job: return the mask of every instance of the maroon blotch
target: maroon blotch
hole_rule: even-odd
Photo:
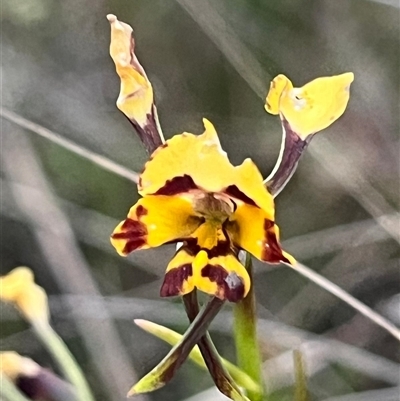
[[[148,210],[144,207],[141,205],[139,205],[136,209],[136,215],[138,219],[143,216],[148,214]]]
[[[172,180],[168,180],[163,187],[158,190],[154,195],[168,195],[170,196],[190,191],[198,188],[191,177],[187,175],[178,177],[174,177]]]
[[[247,204],[258,207],[257,206],[257,204],[250,198],[241,191],[238,189],[236,185],[231,185],[226,188],[224,192],[225,193],[229,196],[231,196],[242,201]]]
[[[165,274],[164,280],[162,286],[160,290],[160,296],[163,297],[175,296],[180,294],[183,286],[184,281],[187,281],[189,277],[193,275],[192,264],[188,263],[172,269]]]
[[[219,292],[216,296],[222,299],[226,299],[231,302],[237,302],[243,299],[245,291],[244,284],[242,278],[238,276],[235,272],[228,273],[222,266],[218,265],[212,265],[208,264],[202,269],[201,273],[202,277],[207,277],[211,282],[215,282],[218,286]]]

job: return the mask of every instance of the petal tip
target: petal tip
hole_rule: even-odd
[[[218,135],[214,126],[208,119],[204,118],[202,119],[204,127],[205,130],[203,134],[206,140],[210,140],[211,141],[219,144],[219,140]]]
[[[117,17],[113,14],[109,14],[106,16],[107,20],[111,23],[115,23],[114,22],[118,21]]]

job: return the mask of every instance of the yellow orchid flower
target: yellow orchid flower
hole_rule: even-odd
[[[285,75],[281,74],[274,78],[271,83],[269,92],[266,99],[265,107],[268,112],[275,115],[280,114],[289,124],[291,128],[300,138],[304,140],[310,135],[320,131],[326,128],[339,118],[344,112],[348,103],[350,94],[350,86],[354,79],[354,74],[350,72],[335,76],[318,78],[308,83],[300,88],[294,88],[292,83]]]
[[[161,290],[161,296],[184,295],[196,288],[213,296],[235,302],[246,296],[251,285],[248,273],[237,257],[238,249],[244,249],[263,261],[271,263],[294,262],[294,258],[282,251],[279,242],[279,232],[274,220],[274,203],[271,194],[264,188],[262,175],[251,160],[247,159],[239,166],[233,166],[222,149],[215,128],[208,120],[204,119],[205,132],[198,136],[188,133],[175,136],[154,152],[140,177],[138,186],[139,194],[143,196],[130,210],[127,219],[120,223],[111,236],[111,241],[118,253],[124,256],[135,250],[152,248],[166,243],[177,242],[183,243],[169,264]]]
[[[39,373],[41,369],[39,365],[35,362],[29,358],[23,357],[17,353],[12,351],[5,352],[0,352],[0,378],[2,374],[14,381],[20,376],[22,375],[30,377],[35,376]]]
[[[37,324],[47,323],[49,318],[49,314],[47,296],[44,290],[34,282],[34,277],[32,271],[26,267],[17,267],[7,274],[7,275],[0,277],[0,300],[7,302],[13,303],[29,322]]]

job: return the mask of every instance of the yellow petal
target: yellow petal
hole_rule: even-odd
[[[34,282],[34,277],[32,271],[26,267],[19,267],[14,269],[5,276],[0,277],[0,299],[3,301],[13,303],[20,311],[24,315],[26,319],[33,323],[47,323],[49,318],[48,303],[47,296],[44,290]]]
[[[194,288],[193,279],[193,271],[192,264],[194,260],[194,256],[183,246],[175,255],[174,257],[168,265],[163,284],[160,291],[160,295],[163,297],[182,295],[192,292]]]
[[[152,112],[153,102],[153,90],[150,81],[149,81],[143,68],[140,64],[134,52],[135,44],[132,35],[133,29],[127,24],[119,21],[116,16],[111,14],[107,16],[111,26],[111,33],[110,54],[115,64],[117,73],[121,81],[120,93],[117,102],[117,107],[129,118],[137,123],[140,127],[144,127],[147,123],[148,117]]]
[[[227,227],[227,232],[235,246],[239,247],[247,251],[260,260],[271,263],[280,263],[281,261],[289,263],[293,263],[294,259],[289,255],[282,251],[279,242],[279,231],[277,226],[269,219],[269,215],[261,209],[247,204],[237,206],[239,207],[231,217]]]
[[[3,374],[13,381],[17,379],[21,375],[29,377],[33,377],[39,374],[41,369],[39,365],[32,360],[28,358],[23,357],[15,352],[10,351],[6,352],[0,352],[0,373]]]
[[[300,88],[294,88],[290,80],[283,75],[277,76],[273,81],[266,100],[266,110],[273,114],[280,113],[289,123],[292,129],[304,140],[308,135],[321,131],[326,128],[339,118],[344,112],[348,103],[350,94],[350,85],[354,79],[354,73],[346,73],[335,76],[318,78],[308,83]]]
[[[279,114],[280,110],[280,103],[281,97],[284,91],[287,92],[291,91],[294,88],[291,82],[285,75],[281,74],[272,80],[270,84],[270,88],[266,100],[265,105],[265,109],[271,114],[275,115]]]
[[[237,302],[246,296],[250,288],[250,278],[245,268],[231,251],[226,248],[222,250],[216,247],[210,250],[199,250],[197,245],[193,246],[188,242],[179,250],[169,264],[166,273],[160,293],[163,297],[182,295],[189,293],[195,288],[210,295],[233,302]]]
[[[206,130],[203,134],[198,136],[188,133],[174,136],[154,152],[150,161],[146,163],[145,169],[140,178],[139,187],[139,192],[141,195],[154,194],[165,186],[176,177],[189,177],[195,185],[208,192],[217,192],[226,185],[226,177],[232,177],[233,171],[233,167],[230,163],[225,152],[222,152],[218,137],[212,124],[206,120],[204,120]],[[185,182],[185,187],[182,188],[182,193],[196,187]],[[216,164],[218,167],[218,172],[216,175]]]
[[[181,197],[173,196],[156,195],[154,196],[147,196],[139,200],[130,210],[126,219],[117,226],[111,237],[111,242],[121,256],[125,256],[134,250],[151,248],[159,246],[167,242],[188,237],[194,232],[201,223],[202,219],[196,217],[190,201]]]
[[[241,264],[233,253],[212,257],[208,257],[207,252],[203,250],[197,254],[193,263],[193,283],[199,290],[222,299],[225,299],[231,302],[238,302],[246,296],[250,288],[250,278],[244,266]]]
[[[196,238],[197,242],[197,246],[200,248],[205,248],[210,250],[217,246],[220,242],[226,242],[227,240],[221,228],[216,228],[211,222],[206,222],[199,226],[199,227],[192,235],[193,238]]]
[[[240,166],[234,167],[230,162],[226,154],[222,149],[216,132],[212,124],[208,120],[204,119],[205,132],[198,136],[188,133],[174,136],[154,152],[150,161],[146,163],[144,171],[140,176],[139,187],[139,192],[142,196],[153,194],[173,195],[193,191],[200,190],[213,193],[223,192],[248,202],[253,202],[263,209],[271,211],[271,219],[273,215],[274,207],[273,199],[263,185],[263,177],[255,165],[250,159],[246,159]]]
[[[25,267],[19,267],[14,269],[5,276],[0,277],[0,296],[3,301],[8,302],[15,302],[25,290],[34,285],[34,277],[32,272],[29,268]]]

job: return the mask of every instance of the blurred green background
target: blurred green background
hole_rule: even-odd
[[[351,71],[355,73],[348,110],[338,122],[314,139],[294,178],[276,200],[277,216],[284,247],[297,258],[399,325],[400,321],[399,232],[399,3],[395,1],[333,0],[119,0],[105,1],[7,0],[2,4],[1,75],[2,80],[1,159],[1,266],[3,275],[17,265],[29,265],[50,296],[53,325],[70,347],[85,372],[99,400],[122,401],[129,387],[163,358],[169,347],[139,330],[133,323],[133,318],[145,318],[184,332],[188,322],[179,300],[160,299],[158,294],[165,266],[175,250],[173,246],[135,253],[126,259],[119,257],[108,242],[109,235],[137,198],[136,185],[4,118],[8,110],[133,170],[140,172],[147,157],[131,126],[115,106],[120,84],[108,51],[110,33],[106,15],[111,12],[134,27],[137,46],[135,51],[153,83],[162,127],[167,138],[184,131],[202,133],[202,116],[214,122],[223,146],[234,165],[251,156],[266,177],[277,160],[281,138],[280,118],[266,114],[263,107],[271,78],[283,72],[299,87],[315,77]],[[285,267],[273,267],[256,263],[256,288],[260,321],[259,331],[266,379],[274,400],[293,400],[293,366],[291,349],[302,349],[310,379],[311,400],[397,400],[400,380],[398,344],[391,336],[332,296]],[[213,385],[209,375],[188,362],[165,389],[136,398],[141,401],[182,400],[199,393],[193,401],[219,400],[215,392],[200,393]],[[2,305],[1,350],[12,349],[58,371],[33,334],[12,309]],[[230,360],[235,360],[229,305],[210,328],[219,350]]]

